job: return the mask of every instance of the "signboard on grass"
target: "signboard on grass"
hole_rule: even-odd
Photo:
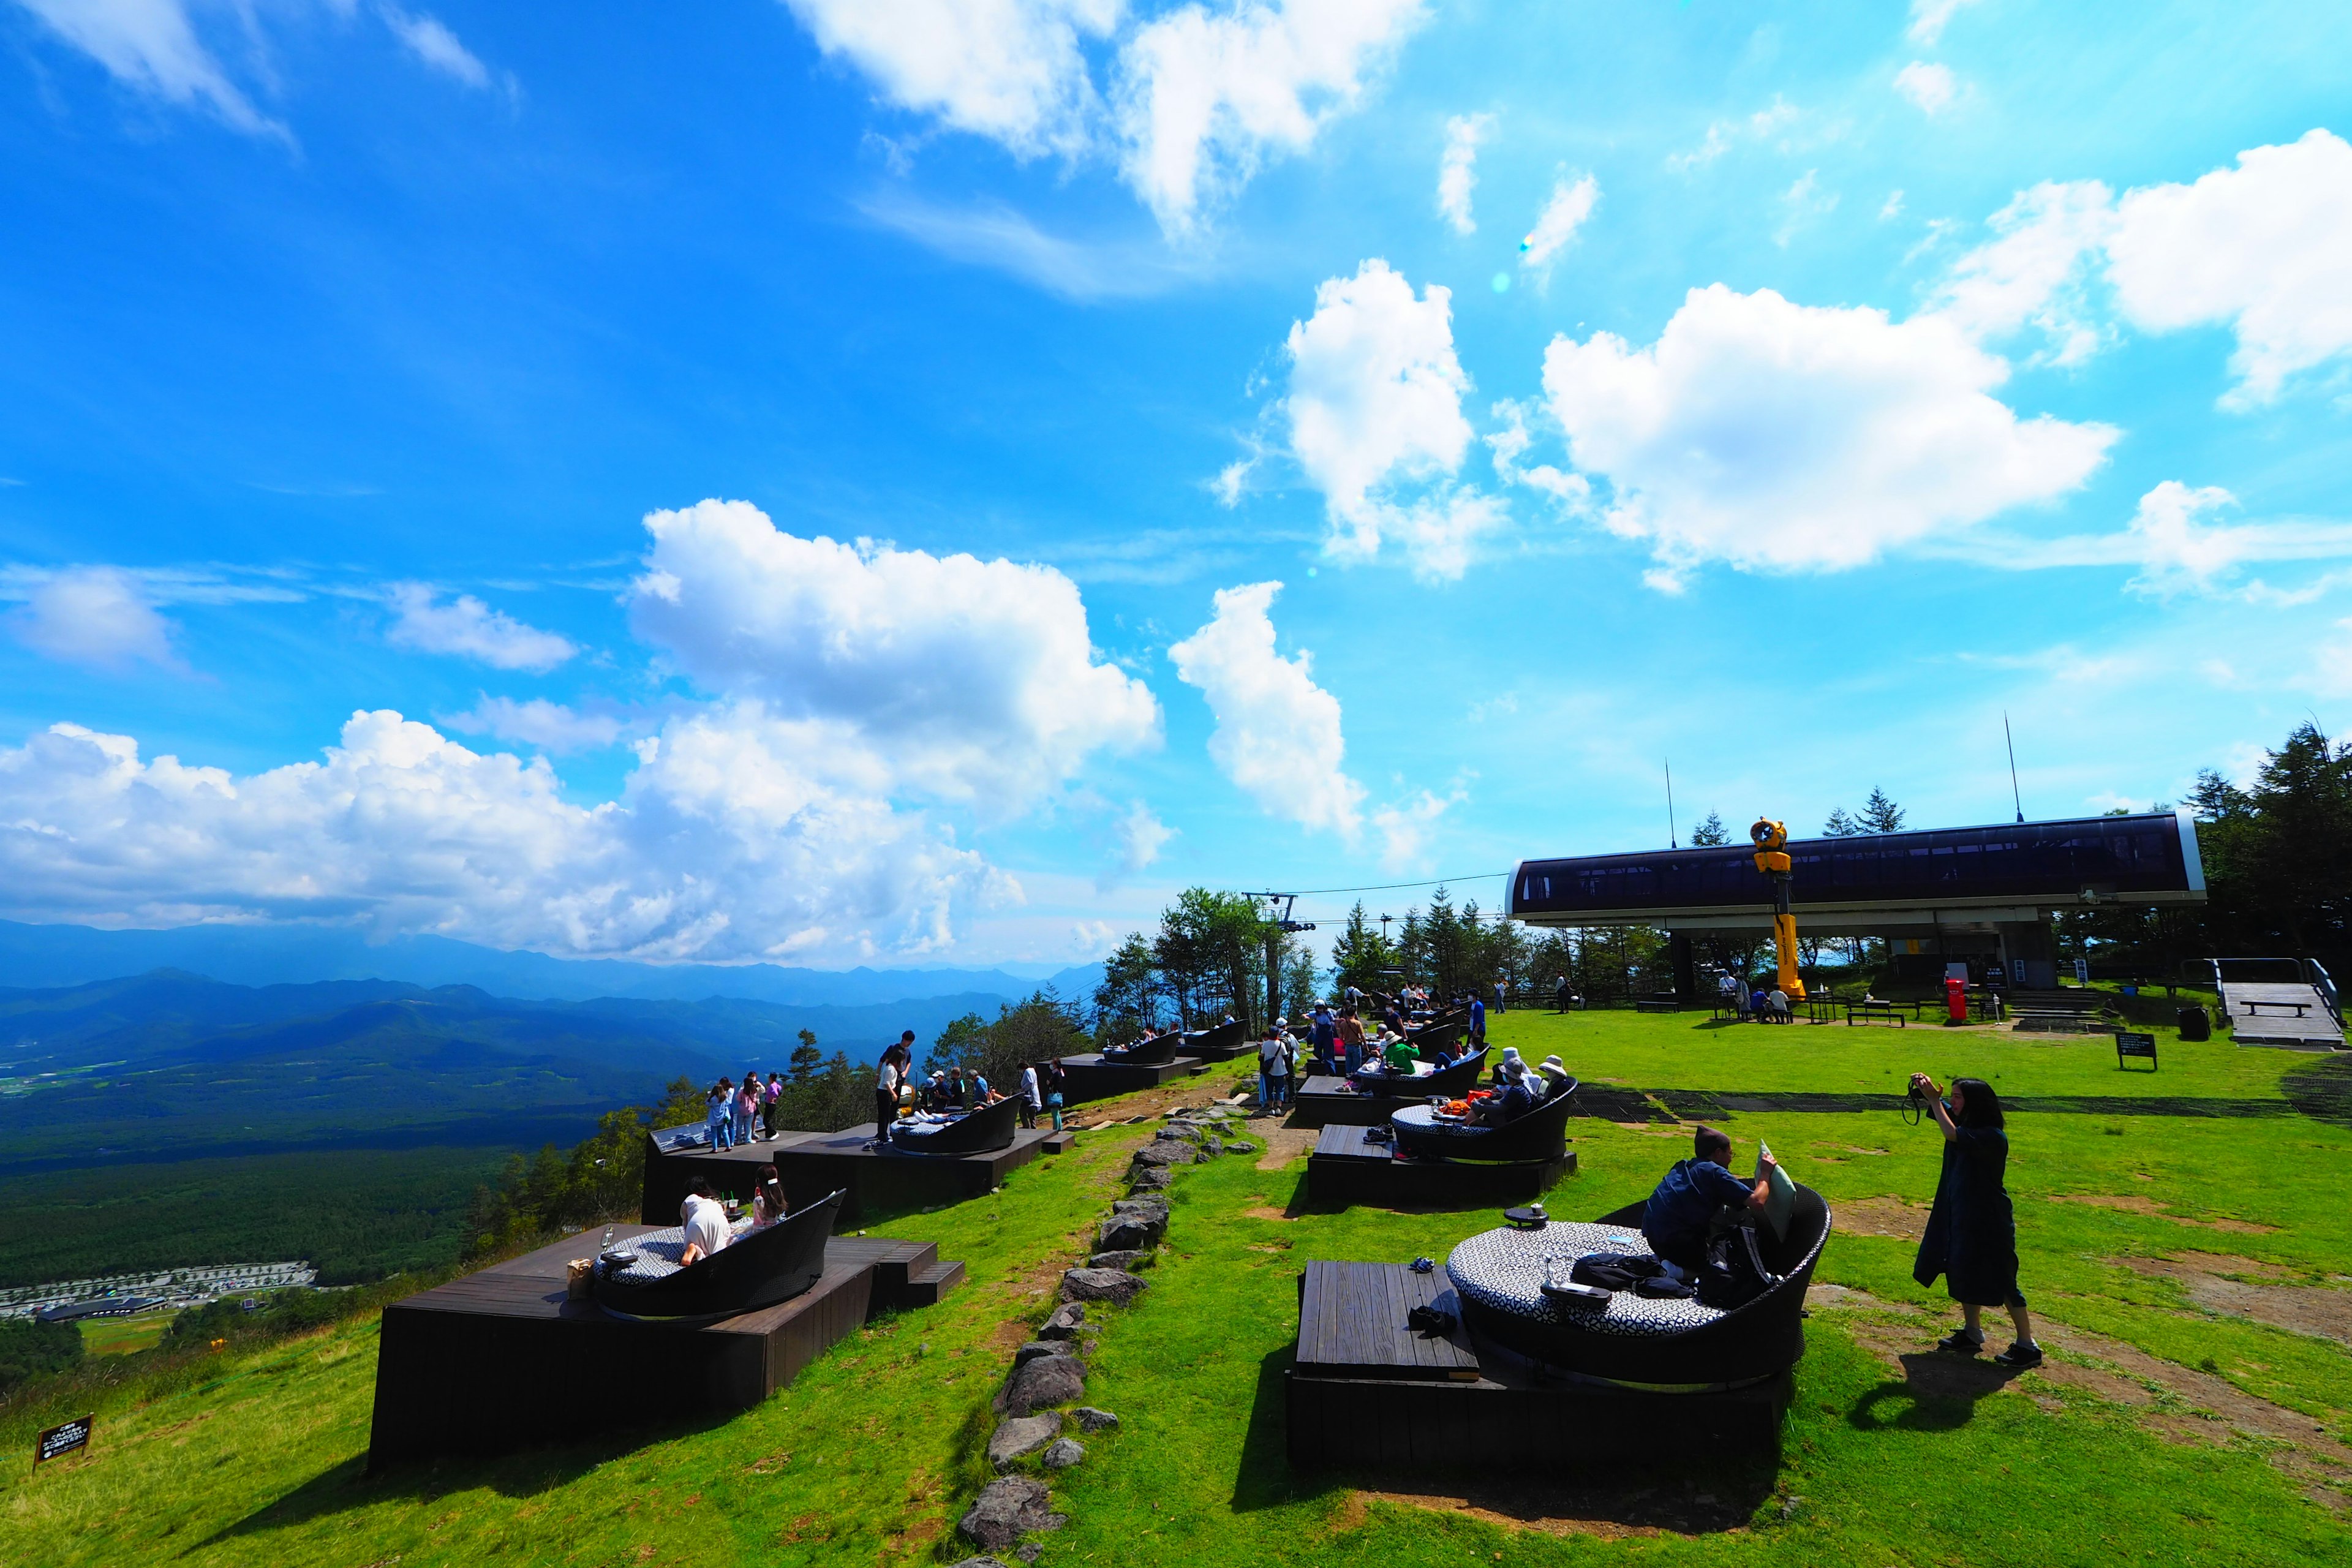
[[[87,1415],[44,1430],[38,1435],[36,1465],[59,1457],[88,1447],[95,1415]]]

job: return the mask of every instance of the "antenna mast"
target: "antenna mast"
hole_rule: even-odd
[[[1664,761],[1664,773],[1670,830],[1670,847],[1678,847],[1678,838],[1675,827],[1671,780],[1670,759]]]
[[[2016,822],[2022,825],[2025,820],[2021,807],[2021,796],[2019,793],[2014,752],[2013,739],[2011,732],[2009,718],[2004,710],[2003,719],[2004,732],[2012,780],[2013,803],[2016,809]]]

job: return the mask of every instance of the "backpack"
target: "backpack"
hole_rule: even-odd
[[[1728,1311],[1752,1301],[1780,1282],[1780,1277],[1770,1273],[1763,1265],[1752,1226],[1726,1222],[1710,1236],[1706,1247],[1706,1261],[1698,1275],[1696,1295],[1702,1305]]]

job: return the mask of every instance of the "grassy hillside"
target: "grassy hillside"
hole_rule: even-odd
[[[1283,1458],[1281,1375],[1296,1328],[1296,1277],[1303,1259],[1440,1257],[1490,1214],[1319,1213],[1304,1204],[1297,1151],[1224,1158],[1179,1177],[1169,1247],[1140,1301],[1110,1320],[1092,1363],[1087,1398],[1123,1417],[1054,1488],[1071,1525],[1044,1539],[1043,1563],[2339,1563],[2352,1550],[2344,1488],[2352,1481],[2351,1237],[2338,1195],[2352,1129],[2291,1114],[2251,1120],[2044,1114],[2012,1123],[2024,1287],[2046,1323],[2051,1365],[1999,1391],[1960,1392],[1903,1371],[1953,1316],[1908,1279],[1916,1203],[1931,1192],[1938,1140],[1887,1114],[1765,1114],[1727,1121],[1744,1155],[1761,1136],[1837,1210],[1780,1458],[1595,1470],[1545,1479],[1292,1473]],[[1020,1171],[1002,1194],[887,1226],[969,1261],[971,1281],[942,1305],[877,1324],[835,1349],[782,1395],[738,1418],[495,1460],[361,1476],[376,1333],[373,1318],[212,1363],[146,1398],[129,1386],[102,1403],[96,1451],[33,1477],[24,1458],[40,1403],[0,1415],[0,1560],[91,1565],[163,1557],[204,1564],[953,1563],[952,1522],[984,1477],[977,1456],[1004,1353],[1047,1309],[1047,1291],[1145,1127],[1089,1132],[1076,1152]],[[2015,1094],[2151,1093],[2116,1069],[2110,1044],[1853,1029],[1707,1029],[1686,1019],[1508,1015],[1496,1038],[1644,1087],[1875,1089],[1913,1064],[1994,1074]],[[1551,1194],[1556,1213],[1595,1214],[1638,1197],[1686,1143],[1685,1129],[1574,1122],[1582,1169]],[[2309,1058],[2168,1042],[2162,1090],[2256,1098]]]

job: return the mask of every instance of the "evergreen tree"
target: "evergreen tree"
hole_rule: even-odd
[[[817,1045],[817,1037],[812,1029],[804,1027],[798,1031],[799,1045],[791,1052],[789,1061],[792,1081],[796,1085],[805,1085],[824,1059]]]
[[[1882,789],[1874,787],[1859,816],[1860,831],[1874,834],[1887,834],[1902,830],[1906,817],[1905,811],[1888,797]]]
[[[1139,932],[1128,936],[1105,962],[1105,978],[1094,992],[1095,1036],[1097,1047],[1122,1047],[1138,1038],[1145,1026],[1156,1023],[1159,987],[1153,947]]]
[[[1333,988],[1343,993],[1350,984],[1367,992],[1388,989],[1382,972],[1394,963],[1390,945],[1366,914],[1364,906],[1360,900],[1352,906],[1345,926],[1332,946]]]
[[[1692,830],[1689,842],[1696,847],[1727,846],[1731,841],[1728,832],[1718,813],[1711,810],[1704,820]]]
[[[1832,809],[1823,828],[1823,837],[1835,837],[1855,836],[1864,831],[1862,826],[1842,807]]]

